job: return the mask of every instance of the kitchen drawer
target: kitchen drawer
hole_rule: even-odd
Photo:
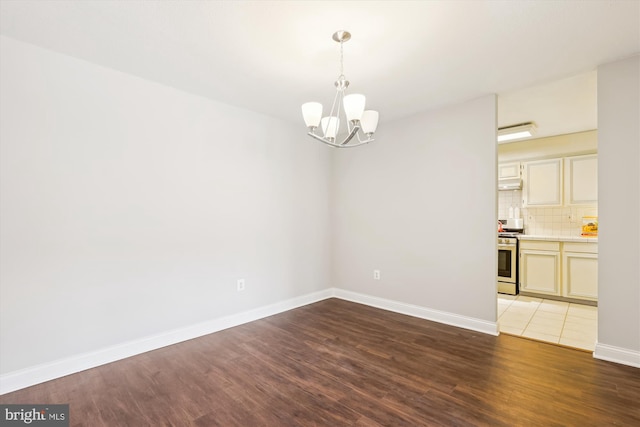
[[[582,253],[587,253],[598,254],[598,243],[584,243],[564,242],[563,250],[567,252]]]
[[[548,251],[560,251],[560,242],[550,241],[545,241],[521,240],[520,243],[520,248],[523,249],[539,250]]]

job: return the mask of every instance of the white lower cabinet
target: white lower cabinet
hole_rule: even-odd
[[[564,243],[563,252],[563,296],[582,299],[597,300],[598,294],[598,283],[597,279],[598,275],[598,263],[597,244],[593,243]]]
[[[559,296],[593,301],[597,300],[597,274],[598,264],[597,243],[521,240],[520,245],[520,280],[520,291],[534,294]]]
[[[527,292],[541,293],[549,295],[561,295],[561,291],[560,246],[559,242],[535,241],[522,241],[520,247],[520,290]]]

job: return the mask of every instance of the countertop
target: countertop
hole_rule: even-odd
[[[528,235],[524,234],[517,237],[521,240],[540,240],[545,241],[568,242],[574,242],[595,243],[599,242],[597,236],[592,237],[572,236],[556,236],[534,235]]]

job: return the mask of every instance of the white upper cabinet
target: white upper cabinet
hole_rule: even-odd
[[[563,200],[563,163],[561,158],[551,159],[528,162],[524,162],[523,193],[523,207],[550,206],[562,206]]]
[[[512,162],[510,163],[500,163],[498,166],[498,180],[511,179],[516,179],[521,177],[520,162]]]
[[[585,155],[565,158],[565,205],[592,205],[597,204],[597,190],[597,155]]]

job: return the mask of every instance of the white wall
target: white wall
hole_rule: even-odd
[[[299,128],[275,119],[225,105],[0,36],[0,195],[0,374],[96,350],[333,287],[496,323],[496,271],[496,100],[494,95],[384,125],[377,135],[378,142],[355,150],[334,151],[307,138]],[[639,199],[638,58],[599,68],[600,240],[600,314],[598,354],[620,347],[637,353],[640,348]],[[234,281],[241,277],[247,280],[247,291],[237,294]],[[382,280],[374,282],[371,270],[381,269]]]
[[[623,356],[628,351],[628,360],[640,367],[640,68],[640,56],[598,67],[599,181],[599,305],[598,344],[596,348],[596,357],[617,359]]]
[[[386,124],[378,131],[377,142],[356,151],[343,150],[334,155],[334,169],[332,190],[334,243],[332,253],[334,286],[358,293],[496,323],[496,286],[497,252],[495,227],[497,206],[496,193],[496,96],[488,96],[465,103]],[[373,280],[373,269],[381,270],[381,281]]]
[[[1,42],[0,227],[0,374],[110,346],[325,289],[329,281],[329,197],[330,149],[310,140],[299,128],[272,118],[228,106],[4,37]],[[247,291],[238,294],[235,282],[240,277],[246,279]]]

